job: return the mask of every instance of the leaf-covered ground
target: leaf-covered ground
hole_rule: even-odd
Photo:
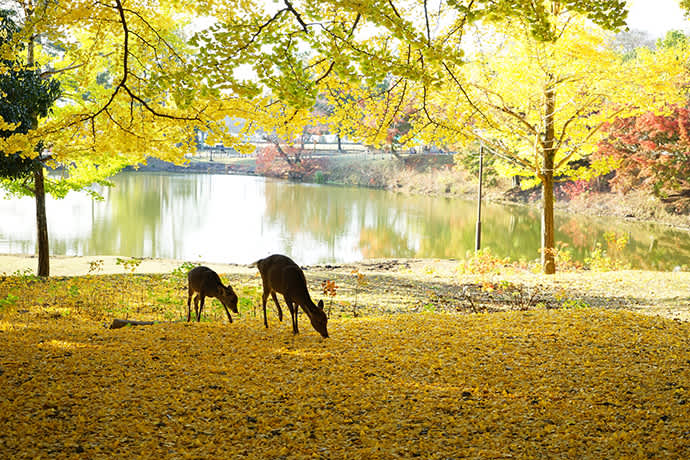
[[[324,340],[307,327],[296,337],[272,315],[268,331],[254,318],[244,318],[233,323],[164,323],[153,326],[108,330],[95,322],[25,313],[6,314],[0,325],[0,458],[374,458],[497,458],[520,457],[575,458],[689,458],[690,450],[690,324],[626,312],[583,309],[565,311],[514,312],[471,315],[424,313],[335,320],[330,323],[331,338]]]
[[[509,270],[499,274],[462,274],[456,261],[375,261],[354,265],[308,267],[305,271],[314,297],[325,299],[331,338],[322,339],[302,316],[300,335],[293,337],[288,320],[279,324],[272,304],[269,308],[269,329],[264,329],[257,306],[261,290],[255,269],[229,265],[222,275],[240,294],[240,315],[229,325],[218,301],[209,298],[202,323],[178,322],[186,316],[184,271],[144,275],[116,274],[38,279],[31,276],[0,276],[0,458],[275,458],[348,458],[690,458],[690,323],[672,318],[687,318],[690,302],[690,274],[641,272],[562,273],[550,278]],[[105,327],[113,318],[154,319],[165,322],[156,325],[110,330]],[[333,298],[319,291],[328,281]]]

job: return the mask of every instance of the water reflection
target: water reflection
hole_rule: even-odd
[[[100,189],[104,201],[94,201],[85,194],[71,194],[64,200],[49,200],[47,206],[52,255],[108,255],[169,258],[218,262],[248,263],[273,252],[288,253],[304,264],[345,262],[377,257],[414,257],[463,258],[474,249],[475,203],[463,200],[402,196],[375,190],[288,183],[253,177],[214,175],[184,175],[141,173],[124,173],[115,177],[115,188]],[[582,261],[603,238],[605,230],[628,234],[630,240],[622,256],[636,268],[669,269],[677,265],[690,264],[690,239],[688,233],[654,225],[559,214],[556,219],[557,239],[573,249],[575,259]],[[514,259],[536,259],[539,255],[539,212],[534,209],[486,204],[483,210],[483,247],[491,247],[496,254]],[[34,207],[32,199],[0,200],[0,253],[35,253]]]

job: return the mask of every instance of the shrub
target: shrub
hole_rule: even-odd
[[[280,155],[276,146],[269,146],[260,149],[257,155],[256,166],[257,173],[263,175],[273,177],[287,178],[295,180],[308,180],[315,177],[317,173],[321,173],[321,183],[325,183],[325,175],[323,171],[325,168],[325,161],[320,159],[305,158],[301,157],[298,150],[292,147],[282,147],[282,149],[290,159],[290,163]]]
[[[628,243],[628,236],[624,234],[619,236],[614,232],[604,232],[605,246],[598,242],[592,252],[585,260],[586,267],[594,271],[611,271],[629,269],[628,265],[623,263],[620,259],[620,255],[622,251]]]
[[[474,254],[465,260],[460,262],[459,269],[459,273],[472,274],[499,274],[504,267],[510,265],[510,262],[509,258],[501,258],[493,254],[489,248],[484,248]]]

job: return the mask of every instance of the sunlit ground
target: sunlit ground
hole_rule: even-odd
[[[38,308],[20,311],[3,309],[0,332],[0,458],[414,458],[690,458],[690,323],[628,313],[592,309],[466,314],[420,313],[329,321],[330,339],[322,339],[302,317],[301,334],[293,338],[287,321],[280,324],[272,310],[269,317],[270,328],[265,330],[259,319],[246,315],[233,322],[171,323],[111,330],[92,318],[48,312]]]

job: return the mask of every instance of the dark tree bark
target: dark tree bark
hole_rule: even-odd
[[[38,259],[38,264],[37,275],[43,277],[48,277],[50,273],[49,252],[49,245],[47,223],[44,176],[43,164],[38,161],[34,169],[34,186],[36,209],[37,239]]]
[[[543,184],[542,203],[542,220],[541,224],[542,228],[541,243],[542,252],[541,257],[543,270],[544,274],[554,274],[556,270],[555,267],[555,236],[554,213],[554,188],[553,171],[553,159],[544,158],[544,169],[549,168],[550,163],[551,169],[544,172],[542,179]]]
[[[540,176],[542,181],[543,189],[542,197],[541,248],[542,252],[541,257],[542,265],[544,274],[555,274],[555,236],[554,213],[554,173],[555,151],[554,152],[555,139],[554,116],[556,104],[556,96],[555,89],[550,83],[545,92],[545,117],[543,147],[543,164]]]

